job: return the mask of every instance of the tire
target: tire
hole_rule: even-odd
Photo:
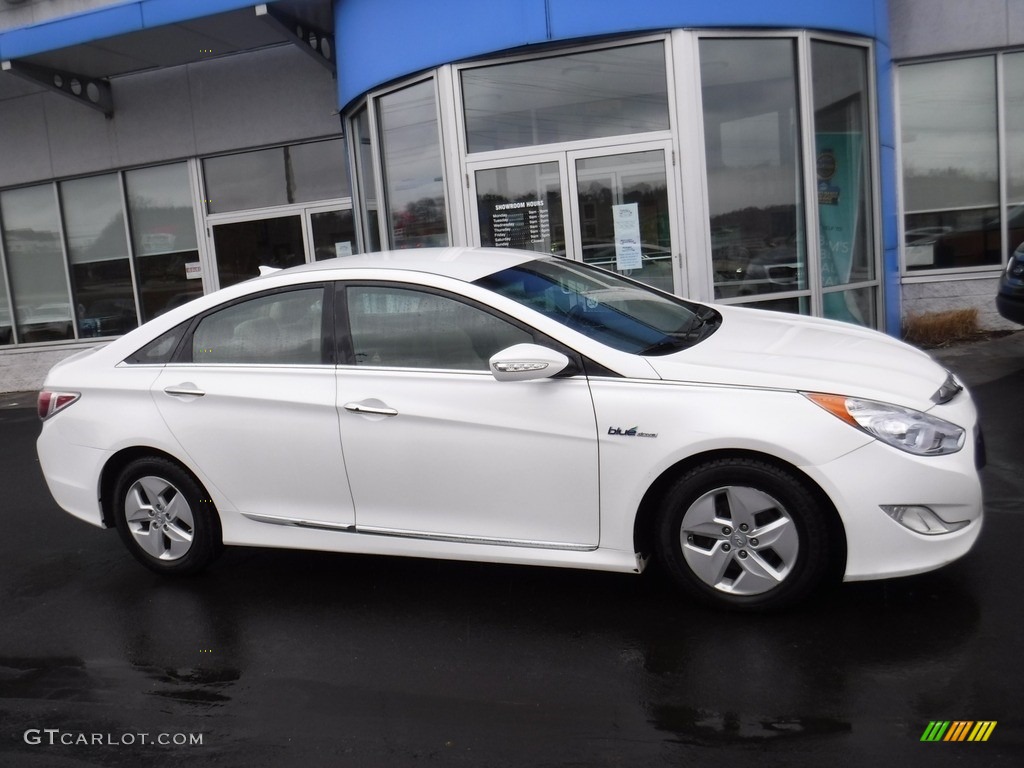
[[[678,586],[705,604],[740,610],[774,610],[803,601],[830,581],[832,544],[829,525],[811,490],[793,474],[772,464],[744,457],[715,460],[690,469],[672,485],[660,504],[657,529],[658,557]]]
[[[189,575],[203,570],[218,557],[222,549],[219,517],[207,493],[193,476],[178,464],[162,457],[147,457],[132,461],[122,471],[115,484],[113,503],[116,527],[124,544],[139,562],[157,573],[172,575]]]

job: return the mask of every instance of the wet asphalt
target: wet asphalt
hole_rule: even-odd
[[[990,461],[985,473],[987,521],[978,545],[966,558],[936,573],[885,582],[843,585],[814,605],[782,615],[748,616],[708,611],[681,598],[655,573],[639,577],[546,569],[234,548],[201,577],[172,581],[148,573],[125,552],[116,535],[74,520],[55,506],[44,487],[33,447],[39,428],[31,396],[0,396],[0,766],[488,766],[1018,766],[1024,763],[1024,622],[1019,581],[1024,524],[1024,332],[1006,339],[936,352],[971,385],[982,415]],[[997,721],[986,743],[921,742],[931,721]]]

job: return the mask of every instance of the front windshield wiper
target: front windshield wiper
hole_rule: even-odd
[[[702,307],[694,313],[690,321],[678,330],[667,334],[664,339],[641,350],[638,354],[645,355],[657,355],[685,349],[698,343],[719,327],[721,320],[719,313],[708,307]]]

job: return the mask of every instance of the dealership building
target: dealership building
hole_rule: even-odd
[[[261,265],[282,267],[373,250],[466,244],[523,248],[605,266],[681,296],[843,320],[899,335],[907,316],[974,307],[983,328],[1009,327],[994,311],[996,281],[1009,255],[1024,239],[1024,4],[1017,0],[734,0],[722,4],[691,0],[505,0],[276,0],[0,0],[0,391],[36,388],[47,366],[78,349],[118,335],[195,296],[253,277]]]

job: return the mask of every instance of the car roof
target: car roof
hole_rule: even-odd
[[[309,272],[337,272],[341,277],[345,271],[355,269],[382,269],[420,272],[448,277],[467,282],[471,282],[496,272],[513,267],[546,255],[541,253],[502,248],[457,247],[435,248],[431,247],[380,252],[340,257],[297,266],[273,274]]]

